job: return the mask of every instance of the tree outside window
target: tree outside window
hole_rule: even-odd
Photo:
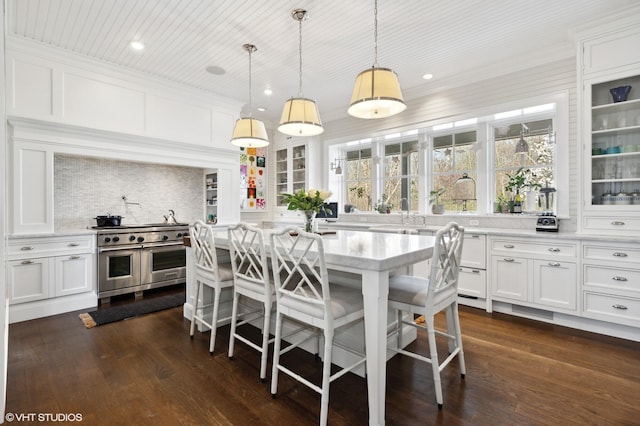
[[[463,201],[461,197],[465,198],[469,195],[457,194],[454,186],[457,180],[465,173],[477,182],[477,157],[475,147],[477,131],[473,130],[437,136],[433,137],[432,161],[433,165],[432,180],[432,190],[437,190],[442,188],[446,190],[440,198],[440,203],[444,205],[447,211],[462,210]],[[473,200],[468,200],[466,206],[469,211],[477,211],[476,194]]]
[[[345,164],[346,174],[345,182],[347,190],[346,195],[346,204],[349,204],[362,211],[369,211],[372,207],[372,202],[371,198],[372,192],[372,152],[371,148],[346,151],[346,160]]]
[[[384,150],[384,187],[383,192],[387,198],[387,203],[392,205],[394,210],[403,210],[407,211],[418,210],[419,202],[419,190],[418,186],[419,176],[419,145],[417,141],[412,141],[385,145]]]
[[[494,158],[495,190],[494,199],[501,195],[508,198],[514,194],[505,194],[505,188],[510,177],[520,169],[525,170],[525,185],[521,191],[522,192],[547,186],[554,187],[554,168],[555,146],[552,140],[551,131],[553,123],[552,118],[534,121],[526,121],[522,123],[494,127]],[[521,137],[528,143],[529,151],[522,153],[515,153],[515,147]],[[536,203],[536,211],[545,209]]]

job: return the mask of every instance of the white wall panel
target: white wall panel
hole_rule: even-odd
[[[113,83],[65,72],[63,79],[63,113],[65,121],[93,128],[117,131],[129,133],[142,133],[144,129],[144,119],[145,97],[144,92],[121,86]]]
[[[213,140],[214,146],[222,148],[222,147],[229,146],[236,120],[238,117],[230,113],[218,110],[212,110]]]
[[[149,95],[147,99],[147,129],[149,136],[180,141],[187,141],[193,143],[210,145],[212,137],[211,135],[212,129],[211,107],[200,106],[186,103],[160,96]]]
[[[53,70],[49,67],[45,65],[36,65],[31,63],[13,59],[11,73],[13,78],[10,77],[8,82],[10,86],[7,91],[9,95],[8,112],[11,114],[17,114],[29,117],[51,116],[53,112],[52,108]]]

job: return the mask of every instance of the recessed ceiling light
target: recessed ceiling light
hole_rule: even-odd
[[[265,112],[267,109],[264,107],[257,107],[257,110],[261,112]]]
[[[264,90],[264,94],[268,96],[273,94],[272,89],[268,88],[267,88],[265,89]]]
[[[130,47],[134,49],[135,50],[142,50],[146,47],[145,46],[143,42],[134,40],[130,42]]]
[[[222,68],[218,66],[208,66],[207,68],[206,66],[206,71],[214,75],[222,75],[226,73],[226,71]]]
[[[432,79],[434,77],[433,74],[429,73],[422,75],[422,77],[423,79],[428,80]]]

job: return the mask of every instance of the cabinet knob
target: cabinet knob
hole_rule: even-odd
[[[32,246],[24,246],[23,248],[22,246],[20,250],[25,251],[33,250],[35,248]]]
[[[619,281],[623,282],[628,281],[626,277],[619,276],[615,276],[611,278],[615,281]]]
[[[553,252],[555,253],[560,252],[560,249],[558,248],[552,248],[554,247],[548,249],[549,252]]]
[[[514,245],[510,244],[505,244],[504,247],[505,248],[511,249],[514,248]]]
[[[504,258],[504,261],[509,262],[513,262],[516,260],[513,258]]]
[[[614,252],[613,255],[615,257],[627,257],[628,255],[626,253],[622,252]]]
[[[613,308],[621,310],[626,310],[628,309],[627,306],[619,304],[616,304],[612,305]]]
[[[621,221],[613,221],[612,220],[611,225],[617,226],[621,226],[625,225],[625,222]]]
[[[35,263],[31,260],[25,260],[20,263],[24,265],[30,264],[32,264]]]
[[[560,263],[556,262],[549,262],[548,265],[552,267],[560,267],[561,265]]]

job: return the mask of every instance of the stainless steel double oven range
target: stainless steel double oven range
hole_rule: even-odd
[[[136,298],[142,297],[144,290],[186,282],[186,254],[182,236],[188,236],[188,224],[151,224],[149,225],[138,225],[99,227],[94,227],[97,231],[98,261],[98,293],[101,303],[109,303],[112,296],[135,292]]]

